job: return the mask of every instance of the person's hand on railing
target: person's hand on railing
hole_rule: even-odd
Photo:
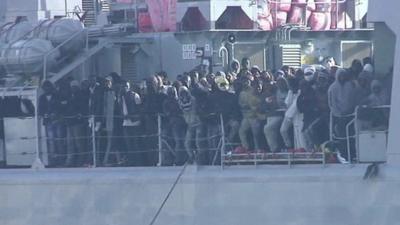
[[[98,132],[100,130],[101,126],[101,122],[96,122],[95,125],[95,131]]]
[[[91,127],[91,129],[94,125],[94,117],[93,116],[88,119],[89,127]]]

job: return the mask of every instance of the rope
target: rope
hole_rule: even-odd
[[[186,162],[181,170],[174,183],[170,189],[167,195],[164,199],[162,203],[156,213],[152,220],[149,224],[150,225],[154,225],[154,224],[156,221],[163,208],[165,205],[171,194],[175,188],[177,184],[184,172],[188,164]]]

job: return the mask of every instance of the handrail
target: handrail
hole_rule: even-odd
[[[84,34],[85,36],[85,48],[87,51],[88,47],[88,31],[87,29],[83,29],[83,30],[75,34],[57,46],[53,49],[48,52],[44,57],[43,66],[43,80],[46,80],[47,78],[47,65],[48,57],[52,54],[53,54],[67,43],[80,35]]]
[[[8,31],[9,28],[6,28],[4,31],[3,29],[7,26],[11,24],[13,24],[13,22],[7,22],[9,23],[2,24],[0,27],[0,34],[1,36],[4,32]]]
[[[348,124],[347,122],[346,129],[346,136],[347,152],[347,157],[348,157],[347,159],[350,165],[351,163],[352,165],[351,154],[351,150],[350,152],[351,147],[350,138],[350,126],[353,124],[355,124],[355,120],[357,119],[353,118]]]
[[[10,46],[14,44],[19,41],[23,40],[28,37],[34,32],[41,27],[44,22],[49,21],[47,20],[43,20],[43,21],[34,27],[33,29],[26,33],[22,36],[16,40],[8,44],[10,45]]]
[[[370,107],[362,105],[361,106],[357,106],[355,110],[355,116],[354,120],[355,132],[356,140],[355,138],[356,144],[356,148],[357,156],[356,154],[357,160],[358,162],[359,160],[359,140],[360,130],[362,129],[359,129],[358,122],[359,118],[358,120],[359,109],[361,108],[366,109],[390,109],[391,105],[385,105]],[[387,133],[387,130],[386,131]]]
[[[222,60],[222,65],[224,68],[225,64],[229,64],[228,59],[228,51],[226,47],[225,46],[221,46],[219,50],[219,58],[223,59]]]

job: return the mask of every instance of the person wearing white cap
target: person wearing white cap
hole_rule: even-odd
[[[363,71],[370,72],[368,73],[373,73],[374,71],[374,69],[372,65],[370,64],[365,64],[363,67]]]
[[[315,74],[316,70],[314,66],[309,66],[305,68],[304,71],[304,79],[309,82],[313,81],[315,77]]]

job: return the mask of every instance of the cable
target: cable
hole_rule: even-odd
[[[186,162],[183,167],[175,181],[167,195],[160,206],[157,212],[150,223],[148,224],[150,225],[154,225],[154,224],[162,210],[165,204],[169,198],[171,194],[175,188],[177,184],[184,172],[188,164]]]

